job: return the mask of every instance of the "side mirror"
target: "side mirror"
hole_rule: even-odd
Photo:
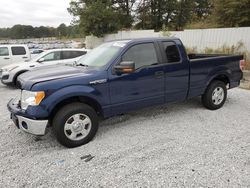
[[[123,61],[119,64],[114,66],[114,70],[117,75],[123,75],[121,74],[131,73],[135,71],[135,63],[132,61]]]
[[[46,60],[43,58],[41,58],[37,61],[40,63],[44,62]]]

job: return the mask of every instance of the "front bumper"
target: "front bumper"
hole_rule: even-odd
[[[48,120],[37,120],[26,117],[25,116],[25,111],[22,110],[15,99],[13,99],[8,103],[7,107],[11,114],[11,118],[16,126],[22,130],[28,133],[35,135],[45,135],[46,128],[48,124]]]

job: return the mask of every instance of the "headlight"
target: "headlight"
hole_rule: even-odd
[[[45,96],[45,92],[43,91],[35,92],[23,90],[21,94],[21,108],[25,110],[26,110],[28,106],[35,106],[39,105],[44,98]]]

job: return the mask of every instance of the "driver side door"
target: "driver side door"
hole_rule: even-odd
[[[109,79],[110,89],[110,98],[112,111],[113,115],[148,106],[164,103],[164,65],[159,63],[159,61],[156,48],[156,44],[152,42],[148,42],[146,43],[136,44],[130,47],[122,56],[120,62],[129,61],[133,61],[135,64],[135,72],[119,75],[118,75],[113,72]]]

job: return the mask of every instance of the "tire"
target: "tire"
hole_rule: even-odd
[[[226,85],[225,83],[221,81],[215,80],[216,81],[211,82],[207,88],[205,92],[202,96],[202,104],[207,108],[211,110],[216,110],[222,107],[224,104],[226,100],[227,96],[227,90]]]
[[[72,103],[67,105],[66,105],[59,110],[56,114],[52,122],[53,130],[58,142],[67,147],[71,148],[79,146],[86,144],[91,141],[94,137],[98,129],[98,118],[97,114],[94,109],[87,105],[82,103]]]
[[[20,72],[15,75],[13,79],[13,83],[14,87],[17,87],[15,88],[20,89],[21,88],[19,84],[18,85],[18,81],[17,81],[19,76],[24,73],[28,71],[23,71],[25,72]]]

